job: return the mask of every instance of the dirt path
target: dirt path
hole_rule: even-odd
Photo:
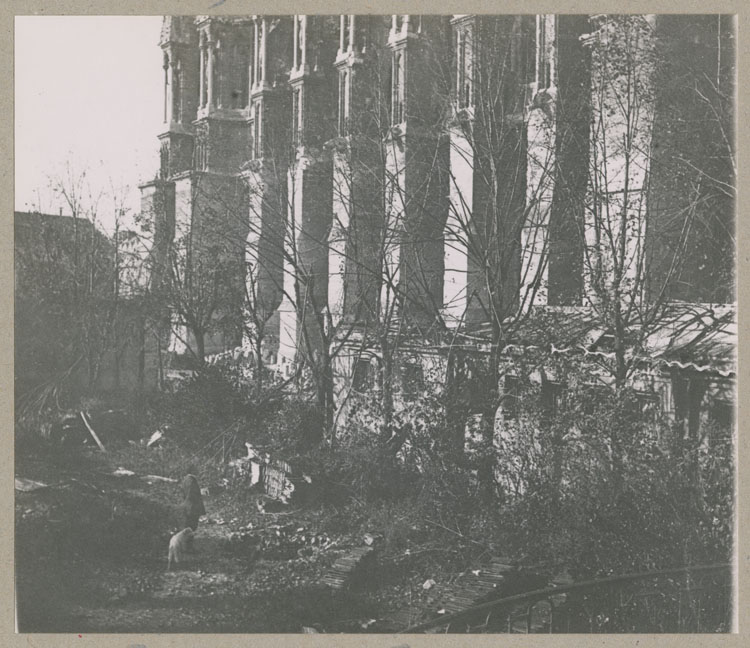
[[[19,585],[19,625],[23,631],[101,632],[301,632],[304,625],[334,631],[356,632],[362,619],[373,616],[373,601],[333,591],[320,584],[321,576],[347,547],[332,547],[326,551],[289,552],[259,551],[236,541],[236,534],[249,525],[268,536],[281,535],[279,520],[287,526],[306,523],[292,516],[261,516],[250,506],[246,518],[218,524],[219,502],[207,498],[206,507],[214,515],[201,523],[195,538],[195,550],[185,567],[169,572],[165,569],[168,539],[179,523],[171,503],[175,501],[174,484],[162,483],[148,484],[135,477],[112,477],[110,467],[98,456],[83,457],[77,466],[56,466],[37,459],[17,462],[16,476],[52,484],[50,488],[16,495],[17,578]]]

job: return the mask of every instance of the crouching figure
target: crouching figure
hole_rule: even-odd
[[[168,558],[168,570],[172,570],[172,564],[178,564],[183,563],[186,555],[191,549],[193,537],[193,530],[188,527],[177,533],[172,536],[169,543]]]

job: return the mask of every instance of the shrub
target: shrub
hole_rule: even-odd
[[[711,448],[699,439],[688,439],[667,420],[645,420],[633,406],[633,396],[626,388],[603,395],[595,406],[581,407],[575,388],[570,390],[566,409],[550,419],[535,406],[534,386],[528,386],[521,399],[522,407],[518,420],[502,426],[497,468],[507,495],[506,527],[512,531],[514,545],[533,561],[557,561],[584,577],[728,560],[731,554],[733,503],[732,439],[712,442]],[[514,478],[518,486],[514,492],[507,487]],[[565,374],[576,378],[573,369]]]

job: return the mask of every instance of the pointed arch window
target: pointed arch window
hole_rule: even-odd
[[[201,108],[206,106],[208,99],[208,87],[207,78],[208,74],[207,67],[208,67],[207,62],[208,57],[207,50],[207,45],[205,40],[202,36],[201,40],[200,57],[200,104]]]
[[[176,61],[173,61],[172,74],[172,121],[182,122],[182,95],[183,73],[181,62],[178,58]]]
[[[253,85],[256,86],[261,85],[265,79],[265,58],[266,36],[266,26],[265,19],[259,18],[255,20],[254,39],[254,62]]]
[[[392,81],[392,124],[399,124],[403,122],[405,117],[405,53],[401,50],[397,50],[394,54],[393,60]]]
[[[295,18],[294,41],[295,39],[294,60],[293,65],[296,70],[304,67],[305,61],[306,26],[306,16],[302,15],[297,15]]]
[[[456,31],[456,94],[457,104],[459,108],[467,108],[474,105],[474,31],[472,25],[460,26]]]
[[[553,85],[554,78],[552,47],[554,43],[556,28],[556,23],[555,16],[540,15],[536,17],[536,78],[537,88],[540,90],[548,88]]]
[[[169,93],[169,70],[170,62],[168,54],[165,53],[163,59],[164,81],[164,95],[163,116],[163,120],[166,124],[168,117]]]
[[[253,159],[259,159],[262,157],[262,109],[261,102],[257,101],[254,105],[253,114]]]
[[[303,123],[303,117],[304,113],[302,88],[298,87],[293,90],[292,103],[293,137],[293,144],[296,148],[302,145]]]
[[[339,95],[338,118],[338,126],[339,136],[344,137],[348,135],[350,114],[350,98],[351,76],[351,70],[345,69],[339,73]]]

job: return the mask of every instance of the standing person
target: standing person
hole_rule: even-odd
[[[194,473],[197,472],[194,465],[188,466],[188,473],[184,478],[181,484],[181,488],[183,497],[182,507],[182,511],[184,518],[184,527],[190,527],[194,532],[197,528],[200,517],[206,513],[199,484],[197,478]]]

